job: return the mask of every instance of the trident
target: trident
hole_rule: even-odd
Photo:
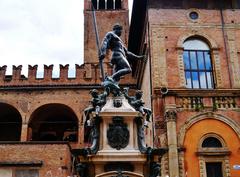
[[[98,50],[98,55],[100,58],[101,54],[101,53],[99,41],[99,37],[97,28],[96,17],[95,9],[93,5],[93,3],[91,3],[92,7],[92,11],[93,23],[95,32],[96,42]],[[100,67],[102,78],[103,82],[104,81],[105,75],[104,75],[103,60],[99,60]]]

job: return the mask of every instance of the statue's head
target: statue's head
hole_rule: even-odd
[[[143,92],[141,90],[137,90],[135,95],[137,99],[138,99],[142,98]]]
[[[118,23],[117,23],[113,26],[113,30],[116,35],[121,36],[122,31],[123,27]]]
[[[94,89],[93,89],[89,91],[91,92],[89,93],[93,96],[91,97],[95,97],[98,96],[98,90]]]

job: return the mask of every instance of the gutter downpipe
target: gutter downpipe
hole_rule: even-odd
[[[149,61],[149,65],[150,81],[150,91],[151,107],[153,111],[153,92],[152,88],[153,90],[152,81],[152,67],[151,62],[152,64],[151,55],[151,49],[150,34],[149,18],[149,1],[147,0],[147,29],[148,45]],[[155,145],[154,141],[155,139],[155,128],[154,124],[153,113],[152,114],[152,135],[153,149]]]
[[[220,3],[220,8],[221,24],[222,34],[223,36],[224,44],[226,59],[228,67],[228,71],[230,84],[230,88],[232,88],[232,74],[231,76],[232,71],[231,70],[231,66],[229,64],[229,57],[228,52],[227,41],[226,37],[227,39],[227,36],[224,27],[225,29],[225,25],[223,13],[223,1],[221,0],[220,2],[221,4]]]

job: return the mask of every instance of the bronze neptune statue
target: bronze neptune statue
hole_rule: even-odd
[[[114,71],[112,76],[108,76],[104,79],[115,83],[117,83],[121,78],[121,77],[132,72],[131,68],[129,63],[127,59],[138,59],[143,60],[145,56],[138,56],[128,51],[120,37],[123,29],[121,25],[116,23],[113,27],[113,31],[108,32],[105,36],[103,40],[100,52],[99,60],[101,61],[105,58],[107,49],[110,49],[112,52],[111,63],[112,63],[114,67]]]

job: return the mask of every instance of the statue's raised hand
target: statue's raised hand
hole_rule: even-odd
[[[138,56],[138,59],[145,62],[147,61],[147,56],[145,55],[140,55],[142,56]]]

